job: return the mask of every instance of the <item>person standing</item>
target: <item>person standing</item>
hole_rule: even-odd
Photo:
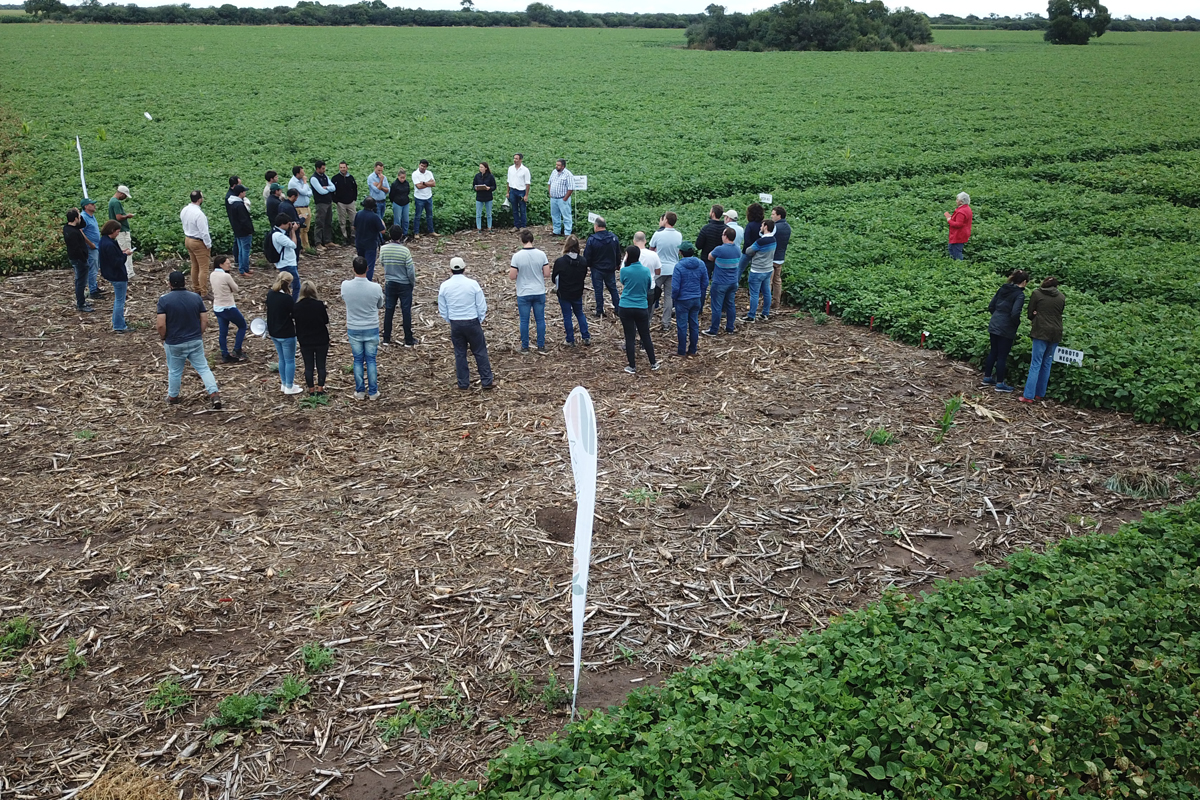
[[[302,223],[299,229],[298,245],[307,253],[312,249],[309,238],[309,227],[311,223],[311,203],[314,192],[307,182],[304,168],[300,166],[293,166],[292,171],[293,177],[289,180],[287,193],[290,199],[294,189],[296,196],[292,201]]]
[[[348,166],[345,161],[340,161],[338,173],[332,179],[335,189],[334,200],[337,206],[338,226],[344,245],[352,243],[353,222],[358,198],[358,191],[356,179],[349,173]]]
[[[743,232],[743,241],[740,250],[744,253],[751,247],[761,234],[761,226],[765,219],[763,206],[758,203],[752,203],[747,208],[746,216],[747,216],[746,226]]]
[[[315,244],[319,250],[332,243],[332,231],[333,203],[336,192],[336,188],[330,176],[326,174],[326,163],[322,160],[316,160],[314,166],[315,173],[308,184],[313,193],[313,201],[316,213],[316,221],[314,235]]]
[[[583,255],[590,272],[595,296],[597,318],[604,318],[604,289],[608,289],[615,314],[619,315],[620,303],[616,286],[616,272],[621,260],[621,249],[618,237],[606,229],[604,217],[597,217],[593,224],[594,233],[587,238]]]
[[[267,170],[264,175],[266,183],[264,187],[263,194],[264,203],[266,203],[267,199],[276,187],[278,175],[277,171],[273,170]],[[273,216],[267,220],[269,225]]]
[[[246,362],[242,349],[247,327],[245,320],[236,305],[235,294],[239,288],[235,280],[224,268],[229,259],[223,255],[214,256],[210,282],[214,297],[212,310],[218,321],[218,338],[224,364]],[[228,331],[231,324],[236,328],[234,347],[231,353],[228,347]]]
[[[208,275],[210,264],[210,251],[212,244],[207,217],[201,209],[204,198],[200,190],[191,191],[189,204],[182,209],[180,217],[185,239],[185,246],[189,255],[192,290],[207,300],[212,299],[208,283]]]
[[[754,322],[758,313],[760,296],[762,300],[762,321],[769,321],[771,306],[771,282],[774,270],[773,262],[776,249],[776,241],[774,237],[774,221],[765,220],[760,223],[758,235],[742,256],[738,268],[738,275],[748,266],[749,270],[748,282],[750,305],[745,321]]]
[[[531,181],[531,175],[529,169],[523,165],[523,156],[520,152],[513,155],[513,165],[508,168],[507,177],[507,191],[509,203],[512,209],[514,224],[514,229],[519,230],[527,226],[527,204]]]
[[[384,173],[384,166],[382,162],[377,161],[374,166],[374,170],[368,177],[368,198],[374,200],[376,212],[382,221],[386,211],[386,206],[390,187]]]
[[[492,208],[495,190],[497,185],[495,178],[490,169],[490,165],[486,161],[479,164],[479,171],[473,179],[473,185],[476,195],[475,216],[477,232],[482,230],[482,220],[486,210],[487,229],[492,231],[493,223]]]
[[[783,303],[782,284],[782,272],[788,246],[792,232],[791,226],[786,220],[786,210],[781,206],[776,205],[772,210],[771,219],[774,223],[774,235],[776,246],[773,258],[773,273],[770,286],[772,300],[777,307],[782,307]]]
[[[645,232],[637,231],[634,236],[632,244],[640,249],[639,262],[650,271],[652,288],[648,300],[648,312],[652,317],[654,309],[662,298],[663,292],[660,287],[656,293],[655,288],[658,275],[661,270],[661,261],[656,253],[648,247]]]
[[[565,242],[562,256],[555,261],[551,273],[551,278],[557,289],[557,295],[564,321],[565,336],[567,347],[575,347],[573,316],[578,322],[580,335],[584,346],[591,346],[590,335],[583,307],[583,296],[588,269],[584,260],[581,256],[578,238],[571,234]]]
[[[303,360],[306,386],[310,395],[325,395],[324,385],[327,375],[327,357],[330,345],[328,326],[329,320],[326,306],[318,297],[316,286],[312,281],[307,280],[302,283],[299,300],[294,307],[293,312],[297,340]]]
[[[658,256],[661,266],[655,277],[656,286],[664,287],[662,322],[664,330],[670,325],[673,309],[672,286],[672,274],[680,256],[679,247],[683,240],[682,234],[674,228],[678,218],[675,212],[667,211],[660,220],[661,227],[651,238],[649,246]]]
[[[465,276],[466,265],[461,257],[450,258],[451,277],[440,285],[438,295],[438,308],[440,316],[450,325],[451,337],[455,355],[455,368],[457,385],[460,390],[468,390],[470,386],[470,374],[467,356],[468,347],[474,357],[483,390],[491,390],[495,384],[482,325],[486,317],[487,303],[480,285],[475,281]]]
[[[89,243],[82,231],[83,221],[78,210],[73,208],[68,210],[63,228],[63,235],[68,258],[74,273],[74,286],[77,312],[91,313],[95,310],[85,299],[85,289],[87,285],[88,272]]]
[[[410,210],[410,199],[412,186],[407,179],[406,170],[399,168],[396,179],[391,184],[389,190],[389,199],[392,203],[393,217],[393,225],[398,226],[403,230],[406,236],[411,233]]]
[[[574,176],[566,167],[566,159],[558,159],[554,170],[551,174],[548,182],[552,222],[552,235],[558,235],[571,236],[573,228],[573,219],[570,201],[574,188]]]
[[[88,260],[88,293],[90,298],[94,299],[103,296],[103,292],[99,285],[99,248],[101,241],[100,227],[95,215],[96,205],[94,201],[89,198],[83,198],[80,203],[81,215],[83,222],[83,231],[85,238],[89,245]]]
[[[243,275],[252,274],[250,267],[250,257],[254,228],[251,214],[250,203],[247,197],[247,189],[244,185],[238,184],[232,188],[226,199],[226,211],[235,240],[236,246],[236,262],[239,273]]]
[[[653,371],[660,367],[656,359],[649,326],[648,296],[652,280],[651,272],[639,262],[641,251],[637,246],[629,246],[625,252],[624,267],[619,271],[623,289],[618,311],[625,335],[625,347],[628,364],[624,371],[630,374],[636,374],[636,339],[640,339]]]
[[[388,231],[390,241],[380,248],[380,261],[384,270],[384,284],[385,306],[383,335],[382,344],[391,345],[394,315],[398,303],[401,309],[404,338],[404,346],[413,348],[417,343],[412,331],[412,317],[411,313],[412,299],[415,286],[415,267],[410,250],[403,245],[404,231],[401,225],[393,224]]]
[[[678,252],[681,257],[674,267],[670,288],[676,313],[677,347],[677,356],[695,356],[697,352],[699,328],[699,316],[708,287],[709,281],[707,270],[703,262],[695,256],[695,250],[691,242],[682,242],[679,247]]]
[[[134,271],[132,253],[133,251],[129,220],[135,215],[126,212],[122,202],[131,198],[129,188],[123,184],[118,186],[115,193],[108,203],[108,217],[110,221],[117,221],[122,229],[115,240],[122,250],[130,254],[126,257],[126,269],[127,279],[133,279]]]
[[[286,215],[281,213],[275,219],[276,224],[270,235],[272,245],[279,258],[275,265],[278,273],[286,273],[292,276],[291,286],[294,302],[298,297],[298,285],[300,281],[297,266],[297,253],[296,230],[297,224]]]
[[[727,334],[735,333],[735,298],[739,274],[739,266],[742,255],[735,243],[736,234],[733,229],[726,227],[722,236],[722,244],[709,253],[708,260],[712,266],[712,277],[710,283],[710,300],[711,314],[710,327],[701,333],[707,336],[717,336],[719,331],[722,317],[724,314]]]
[[[127,292],[128,279],[125,264],[130,251],[121,249],[117,241],[120,231],[120,223],[114,220],[107,220],[101,230],[101,240],[99,250],[100,273],[111,284],[114,294],[111,322],[113,333],[124,334],[128,329],[124,315]]]
[[[294,317],[295,297],[298,291],[293,285],[292,273],[280,271],[266,298],[267,320],[268,332],[274,342],[279,361],[278,369],[281,381],[281,393],[291,395],[300,393],[302,389],[294,385],[296,358],[296,331]]]
[[[373,280],[374,268],[376,263],[384,226],[381,212],[377,212],[376,201],[369,197],[363,203],[363,209],[356,213],[354,222],[355,234],[355,245],[357,256],[363,258],[366,265],[366,272],[367,280]]]
[[[1030,297],[1028,316],[1032,323],[1030,333],[1032,340],[1031,362],[1023,396],[1017,399],[1028,404],[1044,398],[1047,390],[1054,355],[1063,333],[1063,313],[1066,299],[1058,288],[1059,280],[1052,276],[1045,279]]]
[[[521,353],[530,352],[529,322],[531,311],[536,321],[538,354],[545,354],[545,308],[546,296],[545,279],[551,275],[551,267],[544,252],[534,247],[534,234],[526,228],[519,236],[523,247],[513,255],[510,263],[509,278],[516,283],[517,303],[520,319]]]
[[[426,217],[429,234],[436,236],[434,224],[432,197],[432,191],[436,184],[434,176],[429,169],[429,162],[423,158],[419,163],[418,170],[413,173],[415,208],[413,224],[413,233],[419,235],[422,214]]]
[[[1013,392],[1013,387],[1005,383],[1008,356],[1018,332],[1025,300],[1024,290],[1030,276],[1024,270],[1015,270],[1010,276],[1008,281],[999,288],[988,307],[991,316],[988,327],[990,346],[983,368],[982,384],[992,386],[999,392]]]
[[[385,304],[382,287],[367,278],[367,263],[361,255],[353,260],[354,278],[341,283],[341,295],[346,307],[347,333],[353,356],[356,391],[355,398],[361,400],[368,397],[375,402],[380,399],[377,380],[377,355],[379,344],[379,319],[378,312]]]
[[[723,218],[724,225],[733,229],[736,235],[734,242],[740,251],[742,247],[744,239],[744,229],[741,225],[737,223],[738,213],[735,209],[729,209],[724,211]]]
[[[709,218],[696,237],[695,246],[709,273],[710,281],[713,277],[713,261],[709,257],[713,249],[723,244],[723,234],[726,228],[723,221],[724,207],[718,204],[711,207]]]
[[[964,256],[963,252],[964,246],[970,238],[973,218],[969,194],[961,191],[956,198],[957,205],[954,212],[944,212],[944,216],[947,221],[949,229],[949,242],[948,251],[951,258],[955,260],[963,260]]]
[[[274,225],[276,219],[280,213],[280,207],[283,201],[282,188],[278,183],[273,183],[268,188],[268,193],[265,201],[266,207],[268,225]]]
[[[168,372],[168,404],[178,404],[182,377],[186,364],[190,363],[201,379],[214,409],[220,409],[222,405],[218,384],[210,368],[204,352],[203,335],[207,327],[206,308],[200,296],[187,290],[183,273],[173,270],[168,276],[170,291],[158,299],[156,314],[156,331],[163,342]]]
[[[296,209],[295,204],[298,199],[298,191],[289,187],[286,192],[286,196],[279,202],[278,213],[288,216],[289,220],[295,223],[295,227],[298,247],[300,242],[300,232],[304,225],[304,222]]]

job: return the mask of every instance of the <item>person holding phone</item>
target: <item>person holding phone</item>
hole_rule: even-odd
[[[492,230],[493,224],[492,209],[494,194],[497,184],[487,161],[479,163],[479,171],[473,179],[473,185],[476,195],[476,208],[475,215],[477,231],[482,231],[482,215],[486,210],[487,230]]]

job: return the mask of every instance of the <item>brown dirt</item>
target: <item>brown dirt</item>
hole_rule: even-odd
[[[600,474],[580,705],[605,707],[683,667],[771,637],[794,637],[892,586],[916,592],[1027,547],[1116,524],[1195,493],[1176,477],[1200,460],[1196,436],[1134,423],[1127,417],[1048,404],[1021,408],[1012,397],[979,391],[972,368],[869,332],[786,314],[701,344],[701,357],[680,361],[655,327],[664,369],[624,375],[619,325],[595,321],[592,348],[565,349],[553,294],[547,311],[549,355],[519,354],[515,298],[505,273],[515,236],[462,233],[416,244],[418,348],[380,351],[381,403],[355,403],[337,282],[349,274],[350,252],[339,248],[300,263],[301,276],[316,279],[333,317],[329,406],[306,408],[279,393],[271,343],[250,337],[247,365],[215,367],[227,408],[210,412],[195,374],[185,376],[182,405],[165,406],[165,364],[150,324],[171,263],[140,263],[127,317],[141,328],[121,337],[108,332],[107,300],[91,315],[76,315],[66,271],[17,276],[0,283],[0,451],[6,547],[0,562],[0,620],[28,614],[38,626],[38,642],[0,666],[0,757],[10,793],[58,795],[130,760],[186,796],[306,796],[336,773],[316,797],[395,797],[426,775],[472,778],[515,736],[540,737],[564,725],[565,710],[542,701],[551,670],[569,690],[571,666],[569,582],[575,500],[560,407],[575,384],[589,387],[599,416]],[[462,255],[489,297],[487,336],[499,387],[492,393],[455,390],[447,329],[436,313],[436,291],[451,255]],[[332,643],[337,663],[316,677],[305,701],[242,741],[206,749],[203,722],[227,694],[273,691],[288,673],[301,673],[300,648],[314,642]],[[1170,498],[1138,501],[1104,489],[1109,475],[1144,466],[1170,478]],[[385,745],[377,725],[404,703],[443,722],[425,738],[412,729]],[[176,679],[196,701],[174,720],[143,712],[157,682]],[[248,319],[261,315],[270,274],[261,266],[241,284],[239,304]],[[964,406],[944,443],[934,441],[943,401],[959,392],[986,411]],[[59,671],[71,638],[88,664],[72,682]],[[870,446],[866,435],[877,426],[896,434],[896,445]],[[553,259],[558,245],[543,229],[538,239]]]

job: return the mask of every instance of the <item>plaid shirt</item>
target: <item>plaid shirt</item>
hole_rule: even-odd
[[[561,172],[556,169],[551,172],[549,183],[550,198],[561,199],[569,192],[573,190],[574,176],[565,166]]]

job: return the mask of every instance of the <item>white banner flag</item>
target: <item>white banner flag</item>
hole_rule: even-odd
[[[80,173],[83,196],[85,199],[89,197],[84,172],[84,164],[80,140],[77,135],[76,140],[77,150],[79,155],[80,169]]]
[[[596,418],[592,401],[586,389],[576,386],[563,406],[576,491],[577,508],[575,529],[573,571],[571,584],[573,632],[574,677],[572,696],[572,717],[574,719],[580,672],[584,622],[597,478],[597,443]]]

